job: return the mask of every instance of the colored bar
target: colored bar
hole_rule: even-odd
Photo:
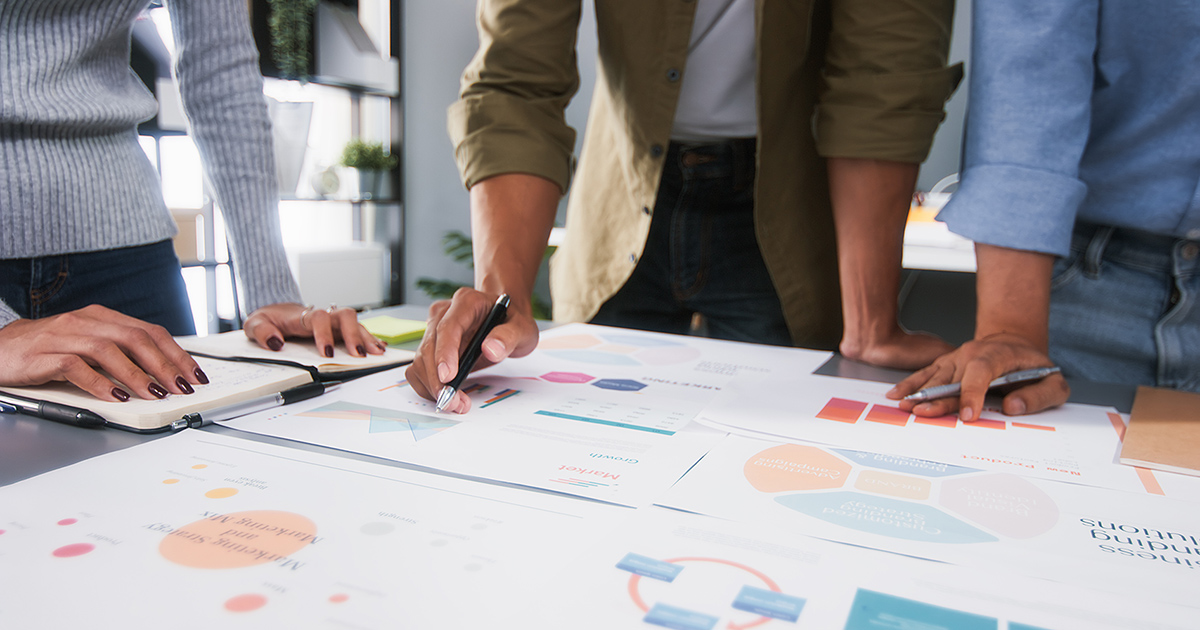
[[[643,619],[645,623],[656,625],[676,630],[710,630],[715,627],[720,618],[701,613],[659,603],[654,605]]]
[[[915,417],[914,423],[935,426],[950,428],[956,428],[958,423],[957,417],[953,415],[947,415],[934,418],[923,417],[919,416]]]
[[[1011,422],[1011,426],[1015,427],[1033,429],[1053,432],[1056,431],[1056,427],[1028,424],[1015,422]]]
[[[1110,412],[1107,414],[1110,421],[1117,433],[1119,439],[1123,441],[1124,433],[1125,435],[1126,426],[1120,415],[1115,413]]]
[[[778,619],[790,622],[796,622],[805,603],[805,599],[747,585],[742,588],[732,606],[736,609],[767,617]]]
[[[473,393],[479,391],[483,391],[489,388],[487,385],[480,383],[476,383],[468,387],[460,390],[460,391],[467,394]]]
[[[505,389],[483,403],[480,408],[484,408],[520,393],[521,390]]]
[[[1166,496],[1164,492],[1152,471],[1148,469],[1140,467],[1134,467],[1139,479],[1148,493]]]
[[[816,415],[818,418],[853,424],[857,422],[862,413],[867,408],[867,403],[839,398],[834,397],[830,399],[826,405]]]
[[[873,405],[871,409],[866,415],[865,420],[872,422],[882,423],[897,426],[906,426],[910,413],[902,410],[896,407],[881,405]]]
[[[971,422],[963,422],[964,426],[972,426],[981,428],[985,428],[1003,430],[1007,428],[1005,421],[979,419]]]
[[[683,570],[682,566],[634,553],[629,553],[617,563],[615,568],[645,577],[666,582],[672,582],[679,574]]]
[[[565,419],[617,427],[667,435],[674,435],[674,432],[665,430],[629,424],[572,415],[542,410],[538,410],[535,414]]]

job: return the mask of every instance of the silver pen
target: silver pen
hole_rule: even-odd
[[[1053,367],[1044,367],[1012,372],[995,379],[989,383],[989,389],[1007,385],[1039,380],[1062,370],[1058,366]],[[961,388],[960,382],[923,389],[907,396],[902,400],[917,402],[925,401],[959,395]]]
[[[260,411],[309,399],[336,389],[338,384],[326,384],[319,381],[315,381],[276,393],[205,411],[187,414],[170,424],[171,431],[175,431],[187,428],[198,428],[219,421],[228,420]]]

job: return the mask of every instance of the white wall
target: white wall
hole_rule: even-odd
[[[471,283],[471,271],[447,259],[442,250],[441,237],[451,230],[469,231],[468,195],[459,178],[446,128],[446,110],[458,95],[460,75],[478,47],[475,25],[475,0],[406,0],[402,3],[404,48],[401,74],[405,132],[403,156],[406,212],[404,264],[405,268],[405,302],[425,305],[431,300],[415,288],[416,279],[426,277]],[[568,122],[578,130],[577,154],[595,76],[596,39],[593,0],[585,0],[578,47],[582,87],[567,112]],[[544,285],[539,292],[548,295]]]

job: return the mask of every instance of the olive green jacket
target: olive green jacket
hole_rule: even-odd
[[[574,169],[574,131],[565,123],[564,110],[580,83],[574,51],[583,0],[480,0],[477,14],[480,48],[463,75],[461,99],[449,108],[449,130],[462,178],[467,186],[497,174],[519,172],[541,176],[570,189],[565,240],[550,263],[555,321],[587,321],[628,279],[645,244],[667,144],[686,61],[695,4],[693,0],[596,0],[595,5],[599,43],[597,79],[578,170]],[[756,0],[758,146],[755,217],[758,242],[778,292],[795,344],[806,347],[835,348],[842,332],[833,220],[824,157],[858,157],[917,163],[925,159],[947,100],[961,78],[961,67],[946,67],[954,0]]]

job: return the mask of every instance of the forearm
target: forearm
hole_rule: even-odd
[[[1027,340],[1043,353],[1048,352],[1048,328],[1051,274],[1055,259],[1053,255],[976,243],[977,271],[977,305],[976,340],[1002,333],[1015,334]]]
[[[470,188],[475,284],[476,289],[491,294],[508,293],[512,301],[511,309],[531,316],[531,298],[539,267],[544,255],[560,195],[560,188],[556,183],[538,176],[520,173],[510,173],[483,180]]]
[[[917,164],[857,158],[829,158],[828,165],[831,197],[836,227],[840,281],[846,337],[868,342],[885,338],[897,331],[898,301],[904,230],[918,171]]]

